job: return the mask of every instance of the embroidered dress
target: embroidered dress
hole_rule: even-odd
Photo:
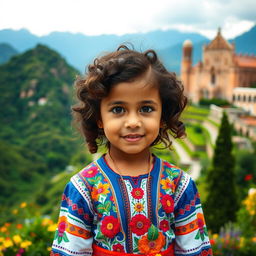
[[[90,164],[73,177],[67,185],[63,194],[59,220],[53,243],[51,255],[102,255],[96,253],[96,248],[106,252],[119,252],[123,255],[127,254],[150,255],[174,255],[179,256],[186,255],[192,256],[201,255],[206,256],[212,254],[199,196],[194,183],[190,176],[174,165],[155,157],[154,165],[149,178],[147,173],[138,177],[122,176],[124,180],[108,166],[103,156],[96,161]],[[174,248],[174,253],[170,253],[170,248]]]

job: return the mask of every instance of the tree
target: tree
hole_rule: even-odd
[[[209,194],[208,194],[205,206],[205,214],[208,227],[213,233],[218,233],[220,229],[225,223],[235,221],[236,213],[238,207],[238,203],[236,191],[235,180],[235,160],[232,154],[232,150],[233,146],[232,141],[232,128],[229,123],[228,118],[225,112],[222,117],[221,124],[218,136],[216,141],[216,145],[214,153],[213,162],[212,166],[207,174],[207,181],[209,189]]]

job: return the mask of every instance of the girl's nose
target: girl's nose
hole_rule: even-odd
[[[131,114],[129,115],[128,115],[126,120],[125,123],[125,127],[128,128],[137,128],[141,127],[141,121],[138,115],[136,114]]]

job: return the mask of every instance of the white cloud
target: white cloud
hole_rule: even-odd
[[[250,28],[256,21],[256,1],[254,0],[237,0],[228,0],[224,1],[220,0],[158,0],[156,1],[140,0],[120,1],[116,0],[100,0],[96,1],[86,0],[25,0],[21,1],[17,0],[0,0],[0,29],[9,28],[18,29],[25,28],[29,29],[32,33],[39,35],[43,35],[53,31],[68,31],[76,33],[79,32],[89,35],[108,34],[121,34],[139,32],[146,32],[152,30],[159,29],[178,28],[184,31],[189,31],[200,32],[210,37],[214,36],[219,26],[223,27],[223,34],[228,37],[232,37]]]

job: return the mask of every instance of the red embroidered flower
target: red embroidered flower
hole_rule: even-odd
[[[200,233],[204,233],[204,228],[205,222],[204,217],[202,213],[198,213],[197,216],[197,221],[198,227],[200,231]]]
[[[174,202],[173,198],[169,195],[164,195],[161,199],[161,203],[165,212],[168,213],[170,213],[174,211]]]
[[[61,221],[58,225],[58,236],[62,237],[67,226],[67,225],[65,221]]]
[[[89,178],[91,178],[95,176],[98,172],[98,168],[95,166],[92,167],[88,169],[83,170],[82,172],[82,176]]]
[[[113,251],[122,252],[124,252],[124,246],[120,244],[116,244],[114,245],[113,246]]]
[[[141,214],[138,214],[133,217],[132,218],[130,223],[129,224],[130,227],[132,232],[138,235],[142,235],[146,233],[148,230],[151,224],[150,220],[148,218]]]
[[[120,230],[120,224],[117,218],[116,218],[112,216],[106,216],[103,220],[101,226],[101,231],[105,236],[109,238],[113,238]]]
[[[160,223],[160,229],[165,232],[166,232],[170,229],[169,224],[170,223],[166,220],[162,220]]]
[[[141,188],[133,188],[132,192],[131,193],[133,197],[133,198],[138,199],[139,199],[143,198],[144,192]]]

